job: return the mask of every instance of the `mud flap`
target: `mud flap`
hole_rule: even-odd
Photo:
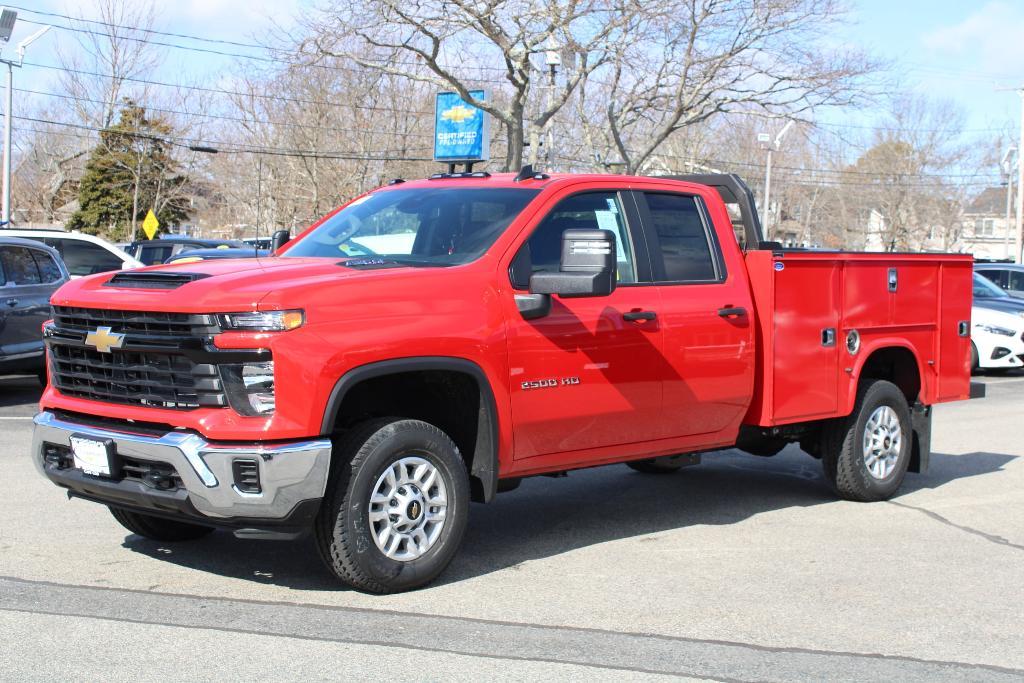
[[[908,470],[917,473],[926,473],[929,465],[931,452],[931,440],[932,408],[916,401],[911,411],[913,435],[911,457]]]

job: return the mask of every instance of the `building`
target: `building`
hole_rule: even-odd
[[[1011,210],[1009,224],[1007,220],[1007,187],[987,187],[966,205],[963,215],[964,228],[961,239],[962,251],[973,253],[976,258],[991,259],[1012,258],[1015,241],[1013,231],[1015,224],[1015,217]]]

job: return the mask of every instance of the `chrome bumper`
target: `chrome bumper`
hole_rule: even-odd
[[[330,466],[331,442],[327,439],[269,444],[220,445],[208,442],[197,434],[188,432],[170,432],[158,437],[101,428],[60,419],[48,410],[35,415],[32,458],[39,473],[57,482],[62,471],[46,466],[43,459],[43,443],[69,447],[71,435],[113,441],[117,454],[130,458],[167,463],[174,467],[186,490],[188,502],[201,515],[212,519],[245,518],[272,520],[286,518],[300,503],[323,498]],[[232,470],[232,459],[245,456],[258,460],[262,492],[246,493],[235,488]],[[116,481],[96,479],[109,489],[118,485]],[[139,489],[144,485],[133,482],[134,488]]]

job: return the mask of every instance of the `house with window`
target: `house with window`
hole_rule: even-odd
[[[961,251],[973,253],[976,258],[987,259],[1002,259],[1012,256],[1015,241],[1014,236],[1015,218],[1011,210],[1009,224],[1007,220],[1007,187],[987,187],[966,205],[963,215],[964,228],[961,238]]]

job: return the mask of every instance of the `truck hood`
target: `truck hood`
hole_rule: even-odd
[[[71,281],[59,289],[50,300],[54,305],[190,313],[211,313],[300,307],[303,300],[302,290],[349,282],[404,278],[423,272],[443,269],[404,266],[364,269],[346,267],[344,258],[268,257],[270,258],[221,259],[150,267],[133,270],[104,273]],[[196,276],[193,280],[172,288],[153,287],[135,284],[111,282],[116,276],[119,280],[128,274],[169,273]]]

